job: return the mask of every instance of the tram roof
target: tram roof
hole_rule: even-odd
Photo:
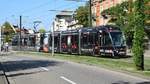
[[[78,32],[78,31],[79,30],[76,29],[72,30],[62,31],[62,33],[67,33]]]
[[[87,27],[85,28],[78,29],[82,32],[96,32],[96,29],[95,29],[91,27]]]
[[[120,31],[120,28],[118,26],[114,25],[107,25],[103,26],[99,26],[94,28],[98,30],[107,31],[109,29],[113,30]]]
[[[79,33],[77,29],[75,29],[73,30],[62,31],[61,34],[62,35],[77,35]]]

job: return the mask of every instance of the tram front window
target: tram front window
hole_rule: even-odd
[[[112,32],[110,33],[112,38],[113,43],[115,46],[119,46],[124,45],[124,41],[123,36],[121,32]]]
[[[108,33],[104,33],[103,36],[102,41],[103,41],[102,45],[103,43],[103,46],[112,46],[112,43],[110,37]]]

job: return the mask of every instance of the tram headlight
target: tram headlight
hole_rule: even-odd
[[[98,49],[98,46],[95,46],[95,49]]]

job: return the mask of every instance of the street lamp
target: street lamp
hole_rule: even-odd
[[[0,54],[1,52],[2,48],[1,50],[3,42],[3,40],[2,42],[3,38],[3,34],[2,27],[4,30],[5,26],[3,25],[4,26],[0,26]]]
[[[0,28],[0,53],[1,55],[1,51],[2,43],[1,38],[2,40],[1,36],[1,32],[2,26]]]
[[[92,5],[91,0],[89,0],[89,26],[92,27],[92,10],[91,9]]]
[[[38,27],[41,22],[42,24],[42,21],[35,21],[33,22],[34,26],[33,26],[36,33],[37,31],[37,25]]]

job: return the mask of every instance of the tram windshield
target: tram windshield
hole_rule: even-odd
[[[110,32],[110,34],[112,38],[113,43],[116,47],[117,46],[125,45],[125,44],[122,32]]]

